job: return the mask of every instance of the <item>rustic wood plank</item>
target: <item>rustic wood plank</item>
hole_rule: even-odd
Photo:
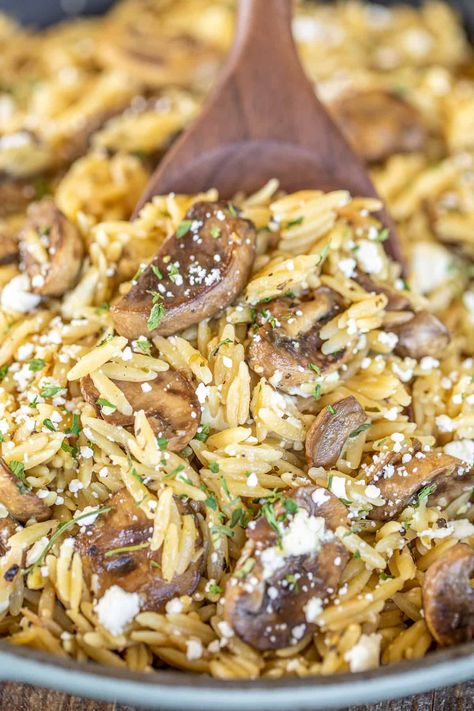
[[[0,685],[0,710],[5,711],[73,711],[141,711],[137,708],[113,703],[107,703],[79,698],[62,693],[34,687],[23,684],[6,683]],[[343,711],[466,711],[474,706],[474,681],[467,683],[399,700],[377,703],[372,705],[354,706]]]

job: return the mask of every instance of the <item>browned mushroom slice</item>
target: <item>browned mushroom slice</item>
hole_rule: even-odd
[[[82,558],[85,577],[89,584],[94,580],[93,588],[96,595],[100,596],[112,585],[117,584],[128,592],[139,592],[141,599],[141,609],[146,610],[163,611],[167,601],[176,596],[192,594],[198,583],[203,569],[204,561],[203,541],[197,518],[190,505],[186,505],[176,497],[176,504],[183,516],[189,515],[193,517],[197,532],[195,543],[196,555],[184,572],[177,574],[169,581],[163,578],[161,567],[162,547],[153,552],[147,544],[151,539],[153,528],[152,522],[145,515],[125,489],[120,489],[107,503],[113,509],[77,536],[77,546]]]
[[[19,255],[18,244],[13,238],[6,235],[0,235],[0,266],[2,266],[13,263],[17,260]]]
[[[255,244],[255,229],[249,221],[238,217],[234,206],[221,202],[198,202],[191,207],[175,233],[166,240],[157,254],[132,288],[111,310],[116,330],[119,334],[131,339],[152,333],[167,336],[215,315],[234,300],[246,283],[253,263]]]
[[[41,521],[48,519],[51,513],[49,507],[36,495],[30,491],[28,485],[24,480],[24,474],[15,475],[3,459],[0,458],[0,501],[14,518],[22,522],[26,522],[31,518]]]
[[[367,415],[354,396],[350,396],[339,401],[329,408],[325,408],[318,414],[307,433],[306,440],[306,456],[310,466],[330,468],[335,465],[341,454],[348,438],[367,422]]]
[[[28,218],[19,235],[20,253],[31,282],[31,288],[33,292],[44,296],[60,296],[76,284],[79,274],[84,250],[82,240],[76,227],[60,212],[51,199],[46,198],[39,202],[32,205],[28,212]]]
[[[420,311],[413,315],[412,319],[397,327],[390,328],[398,337],[398,342],[395,348],[395,352],[402,357],[410,357],[418,360],[426,356],[437,357],[441,356],[448,345],[450,341],[450,337],[449,332],[445,325],[434,315],[426,311]]]
[[[347,95],[333,102],[330,107],[336,121],[347,138],[357,152],[366,160],[370,162],[382,161],[395,153],[404,153],[422,150],[426,139],[426,133],[417,110],[410,104],[398,96],[379,89]]]
[[[12,518],[8,517],[0,519],[0,558],[8,551],[9,547],[8,540],[16,531],[17,526]]]
[[[462,469],[462,464],[460,460],[440,452],[418,452],[412,456],[410,460],[404,463],[402,455],[392,452],[386,455],[376,455],[374,465],[367,470],[369,481],[380,489],[380,495],[385,501],[384,506],[375,506],[367,517],[373,520],[390,520],[407,506],[420,489],[428,484],[433,484],[452,475],[458,467]]]
[[[387,305],[386,309],[391,311],[412,310],[412,305],[409,299],[404,294],[379,283],[358,269],[352,278],[369,293],[384,294],[387,298]]]
[[[317,371],[323,375],[334,371],[350,357],[350,349],[342,350],[335,354],[326,355],[320,350],[323,342],[319,335],[320,329],[342,309],[342,299],[332,290],[323,286],[314,292],[309,300],[304,301],[283,297],[258,307],[257,319],[264,324],[254,334],[249,347],[249,363],[253,370],[267,378],[278,388],[290,392],[301,384],[314,380]]]
[[[463,495],[469,493],[472,497],[474,493],[474,471],[469,471],[464,474],[448,476],[437,481],[436,489],[428,498],[427,502],[430,507],[439,507],[443,509],[447,507],[454,501]]]
[[[470,581],[474,576],[474,551],[468,544],[458,543],[443,553],[426,571],[422,587],[424,615],[429,630],[437,642],[443,646],[447,646],[471,641],[474,637],[474,589]]]
[[[201,416],[201,408],[194,389],[187,376],[177,371],[171,369],[158,373],[155,379],[144,383],[113,380],[114,384],[122,391],[135,412],[144,411],[155,434],[168,440],[167,448],[172,451],[180,451],[192,439],[198,428]],[[90,377],[81,378],[81,391],[85,400],[94,406],[98,414],[107,422],[132,429],[134,422],[134,414],[124,415],[116,410],[110,414],[106,414],[107,408],[100,407],[98,403],[100,396]]]
[[[280,537],[264,516],[247,527],[248,539],[233,576],[227,584],[224,600],[224,614],[228,623],[245,642],[260,650],[278,649],[298,642],[306,633],[315,629],[316,618],[337,589],[341,574],[349,558],[347,551],[333,533],[339,525],[347,525],[347,509],[336,497],[325,489],[314,487],[303,487],[293,491],[289,500],[298,507],[295,513],[287,513],[279,524]],[[275,516],[278,522],[289,509],[287,500],[286,505],[275,505]]]

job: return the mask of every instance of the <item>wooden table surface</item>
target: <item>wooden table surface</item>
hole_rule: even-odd
[[[105,703],[83,699],[65,694],[20,684],[0,684],[0,711],[139,711],[138,708],[115,703]],[[383,702],[367,706],[350,707],[344,711],[471,711],[474,707],[474,681],[467,683],[396,701]]]

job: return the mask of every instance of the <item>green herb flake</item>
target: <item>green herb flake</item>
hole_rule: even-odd
[[[61,445],[61,449],[65,452],[69,454],[74,458],[77,456],[78,452],[78,447],[73,446],[68,443],[67,441],[63,441]]]
[[[168,446],[168,439],[165,437],[157,437],[156,439],[158,446],[161,451],[163,451],[167,450]]]
[[[47,398],[52,397],[56,395],[60,392],[64,390],[65,388],[61,386],[46,385],[44,386],[43,386],[40,392],[41,397]]]
[[[375,236],[375,241],[378,242],[382,242],[386,241],[389,237],[389,230],[388,228],[384,228],[378,232],[376,238]]]
[[[185,465],[183,464],[179,464],[173,471],[169,473],[164,476],[164,479],[170,479],[174,478],[185,469]]]
[[[232,203],[228,203],[227,205],[230,215],[234,218],[238,217],[238,212],[236,206],[235,207]]]
[[[108,332],[104,337],[97,345],[96,347],[98,348],[102,347],[113,339],[113,337],[114,337],[112,332]]]
[[[29,369],[34,372],[36,372],[40,371],[45,368],[46,364],[44,360],[40,358],[34,358],[36,359],[31,359],[28,363]]]
[[[308,367],[315,372],[318,376],[321,374],[321,370],[320,367],[313,363],[310,363]]]
[[[284,507],[287,513],[292,514],[296,514],[298,510],[298,506],[294,500],[292,499],[286,499],[284,502]]]
[[[361,555],[359,550],[356,550],[353,555],[354,559],[358,560],[361,559]]]
[[[333,405],[329,405],[327,406],[327,410],[331,415],[335,415],[336,413],[336,411]]]
[[[11,460],[8,465],[10,470],[18,480],[17,486],[21,494],[25,494],[31,488],[26,479],[25,472],[25,468],[23,463],[17,460]]]
[[[210,462],[209,463],[209,468],[212,473],[218,473],[219,471],[219,465],[217,462],[213,461],[212,461]]]
[[[79,436],[80,432],[81,432],[80,419],[79,415],[75,414],[74,413],[71,427],[65,428],[65,433],[71,435],[75,436]]]
[[[197,440],[202,442],[206,442],[209,436],[209,434],[210,428],[208,424],[203,424],[201,425],[200,425],[197,432],[194,437],[194,439],[198,439]]]
[[[298,582],[296,575],[292,574],[288,574],[285,578],[289,585],[290,591],[294,592],[296,595],[299,591],[299,587]]]
[[[211,352],[210,356],[215,356],[223,345],[230,344],[234,342],[233,340],[229,338],[225,338],[217,344],[217,345]]]
[[[233,577],[240,578],[245,578],[252,570],[256,562],[254,558],[250,557],[246,559],[246,560],[240,568],[240,569],[236,570]]]
[[[51,419],[47,418],[43,420],[42,424],[49,430],[55,432],[56,430],[56,428],[54,424]]]
[[[391,579],[393,579],[394,576],[391,575],[386,573],[383,571],[381,571],[379,575],[380,580],[385,581]]]
[[[176,236],[178,239],[183,237],[187,234],[190,229],[192,224],[192,220],[182,220],[178,226],[176,230]]]
[[[317,384],[314,389],[313,393],[313,397],[317,400],[319,400],[321,397],[321,385],[319,384]]]
[[[430,484],[432,485],[427,485],[422,488],[417,495],[417,506],[421,505],[422,503],[426,501],[431,494],[437,489],[437,484]]]
[[[150,266],[153,273],[157,278],[159,280],[160,280],[164,277],[163,276],[160,270],[156,265],[152,264]]]
[[[95,313],[96,315],[100,315],[110,309],[110,305],[108,303],[104,302],[95,308]]]
[[[215,239],[218,239],[221,235],[221,229],[219,226],[215,225],[213,225],[210,230],[210,232],[211,236]]]
[[[162,302],[162,296],[157,292],[148,292],[152,294],[152,307],[150,311],[149,317],[147,321],[147,327],[150,332],[156,329],[165,315],[165,308]]]
[[[174,284],[178,283],[181,278],[181,282],[182,284],[182,279],[179,270],[179,268],[176,263],[172,263],[168,268],[168,273],[169,277]]]
[[[212,535],[216,536],[223,535],[229,538],[234,538],[235,533],[230,527],[220,524],[216,524],[211,526],[210,530]]]
[[[108,558],[126,553],[143,550],[149,547],[151,541],[146,541],[139,544],[112,549],[109,550],[104,553],[104,558]]]
[[[5,378],[8,372],[10,366],[11,365],[7,364],[0,367],[0,383]]]
[[[364,423],[357,428],[349,434],[349,438],[354,438],[356,437],[363,432],[368,430],[371,426],[371,423]]]
[[[271,527],[278,535],[279,541],[281,537],[281,532],[280,527],[276,518],[276,514],[274,509],[274,505],[270,502],[265,502],[262,506],[261,512],[266,519],[268,523]]]
[[[206,590],[209,594],[213,595],[217,595],[222,593],[223,592],[222,588],[218,585],[214,583],[209,583],[206,588]]]
[[[304,219],[304,216],[300,216],[288,222],[286,226],[286,229],[290,229],[299,225],[303,223]]]
[[[99,398],[96,400],[96,404],[98,404],[101,408],[104,407],[108,408],[114,411],[117,409],[116,406],[111,403],[111,402],[104,398]]]
[[[141,337],[136,341],[135,342],[135,348],[145,355],[151,355],[151,342],[145,337]]]
[[[144,482],[144,478],[140,476],[134,467],[133,466],[130,470],[130,473],[133,478],[142,485]]]

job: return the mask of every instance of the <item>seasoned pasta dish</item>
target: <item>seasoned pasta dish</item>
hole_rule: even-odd
[[[225,0],[124,0],[102,18],[73,20],[38,33],[0,17],[0,617],[1,640],[72,658],[141,672],[173,667],[225,679],[321,675],[364,671],[474,639],[474,361],[474,60],[459,19],[445,3],[429,0],[419,9],[349,2],[332,5],[299,2],[292,27],[306,69],[321,99],[369,167],[377,188],[395,219],[407,258],[406,274],[384,251],[389,231],[379,222],[380,201],[342,191],[284,193],[273,178],[255,193],[224,200],[212,186],[200,195],[157,195],[131,220],[132,212],[159,158],[198,111],[230,46],[235,6]]]

